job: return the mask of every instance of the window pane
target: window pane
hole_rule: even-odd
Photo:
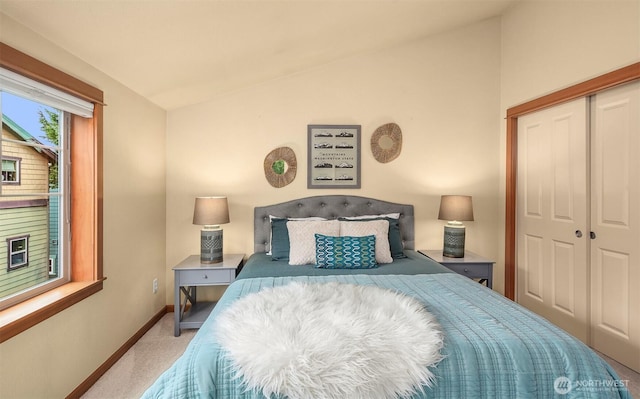
[[[11,252],[15,252],[22,251],[26,250],[26,239],[19,239],[11,241]]]
[[[11,267],[15,267],[25,263],[26,255],[25,253],[16,253],[18,254],[13,254],[11,257]]]
[[[60,250],[62,213],[64,209],[60,197],[64,196],[64,187],[60,188],[63,153],[60,144],[60,133],[64,127],[63,113],[45,105],[4,92],[0,92],[0,110],[2,114],[2,138],[0,146],[2,181],[0,185],[0,260],[6,263],[5,267],[0,267],[0,301],[9,297],[52,282],[65,274],[58,264],[63,255]]]
[[[5,172],[16,172],[17,168],[16,170],[17,161],[13,160],[7,160],[3,159],[2,162],[2,171]]]

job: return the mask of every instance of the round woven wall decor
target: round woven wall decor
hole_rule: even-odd
[[[387,163],[398,157],[401,151],[402,145],[402,133],[400,127],[394,123],[389,123],[379,127],[373,134],[371,138],[371,147],[374,158],[381,163]]]
[[[270,152],[264,159],[264,170],[266,179],[273,187],[280,188],[285,186],[292,182],[295,178],[297,169],[297,161],[294,151],[288,147],[279,147]]]

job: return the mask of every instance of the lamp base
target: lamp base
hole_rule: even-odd
[[[200,262],[206,264],[219,263],[223,261],[223,232],[221,228],[213,229],[205,229],[207,228],[201,230],[201,249]]]
[[[444,225],[444,239],[443,256],[447,257],[456,258],[460,258],[464,257],[465,237],[465,226],[461,224],[453,225]]]

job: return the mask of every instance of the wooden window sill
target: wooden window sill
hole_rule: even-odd
[[[71,282],[30,299],[0,311],[0,343],[5,341],[41,322],[103,289],[103,280],[95,280],[97,281],[77,282]]]

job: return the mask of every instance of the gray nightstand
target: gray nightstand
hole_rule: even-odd
[[[488,288],[492,288],[492,274],[494,261],[482,257],[470,251],[465,251],[465,256],[462,258],[453,258],[442,256],[442,250],[419,250],[418,252],[430,258],[457,273],[473,279],[479,279],[479,283],[486,283]]]
[[[215,306],[215,302],[197,302],[197,286],[230,285],[235,279],[237,270],[242,266],[244,254],[225,254],[222,262],[213,264],[200,264],[200,255],[191,255],[174,267],[174,335],[179,337],[181,328],[199,328]],[[184,304],[181,300],[181,291],[184,295]],[[191,305],[190,309],[186,310],[188,301]]]

